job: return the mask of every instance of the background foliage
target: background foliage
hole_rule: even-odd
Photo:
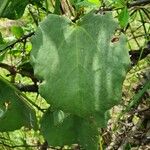
[[[131,0],[108,0],[104,1],[92,0],[53,0],[49,1],[45,0],[27,0],[21,1],[17,0],[0,0],[0,85],[0,149],[73,149],[87,149],[91,150],[98,149],[130,149],[135,148],[144,149],[149,148],[150,136],[149,123],[150,77],[150,60],[149,56],[150,50],[150,29],[149,0],[139,0],[135,1]],[[63,50],[61,54],[61,66],[55,69],[59,70],[67,68],[65,73],[70,72],[69,68],[70,64],[74,64],[74,58],[78,58],[74,52],[79,48],[83,47],[83,51],[82,58],[79,57],[81,65],[77,70],[81,67],[85,67],[83,61],[83,56],[87,55],[92,56],[90,49],[96,49],[91,42],[90,38],[100,42],[98,44],[104,47],[104,52],[99,49],[96,50],[105,54],[101,62],[96,66],[96,68],[105,66],[105,70],[110,70],[116,67],[111,75],[115,78],[113,84],[108,86],[110,79],[104,80],[98,84],[106,88],[112,95],[110,95],[111,99],[118,101],[120,98],[110,91],[111,89],[119,88],[117,94],[121,96],[121,85],[124,79],[122,75],[124,64],[129,64],[127,50],[131,60],[131,66],[123,85],[122,101],[116,106],[109,111],[110,116],[105,114],[106,121],[102,116],[104,108],[110,109],[117,102],[111,102],[109,97],[107,103],[101,103],[99,110],[101,115],[101,120],[97,119],[97,114],[88,119],[88,115],[96,112],[89,99],[88,104],[78,107],[81,103],[80,101],[73,105],[74,100],[70,103],[64,103],[66,98],[63,99],[63,91],[69,91],[75,84],[71,82],[76,72],[70,75],[70,78],[60,80],[60,86],[54,87],[56,82],[56,75],[60,78],[63,74],[52,70],[54,64],[50,62],[57,60],[50,57],[57,54],[51,51],[49,55],[49,48],[59,47]],[[115,45],[114,50],[120,40],[120,34],[125,34],[127,38],[128,50],[124,46],[124,40],[118,47],[119,52],[108,55],[111,48],[111,44]],[[86,17],[89,12],[94,9],[98,16],[104,16],[108,21],[102,25],[97,21],[95,16],[90,17]],[[90,74],[80,73],[81,79],[79,83],[86,83],[94,75],[88,72]],[[66,25],[75,24],[81,24],[82,29],[75,28],[74,33],[70,35],[70,29],[66,28]],[[113,28],[114,21],[112,21],[107,14],[111,12],[115,21],[120,23],[117,28]],[[46,80],[49,79],[47,85],[43,86],[39,86],[42,80]],[[84,28],[91,38],[82,34]],[[65,41],[65,36],[69,37],[66,42],[61,45],[59,41]],[[66,80],[70,84],[70,88],[65,89]],[[49,91],[55,87],[55,93],[49,95]],[[86,95],[77,99],[87,99],[91,96]],[[51,99],[51,95],[58,101],[55,104]],[[86,23],[91,25],[88,29],[84,24],[84,17]],[[105,125],[107,121],[107,126],[97,130],[99,126]],[[91,32],[102,35],[100,39],[98,35],[91,34]],[[103,73],[98,70],[100,77],[107,76],[99,73]],[[41,47],[42,43],[44,38],[46,44]],[[89,50],[89,54],[85,53],[84,48]],[[87,93],[91,92],[93,88],[87,89]],[[62,16],[53,18],[54,14]],[[31,44],[31,37],[35,36],[33,40]],[[48,61],[48,66],[43,69],[43,65],[46,66]],[[65,34],[62,38],[62,29]],[[80,84],[79,88],[81,93],[82,89]],[[66,56],[71,59],[66,61]],[[72,96],[69,92],[68,99]],[[75,40],[74,35],[79,37]],[[107,100],[104,94],[102,97]],[[64,21],[60,25],[60,20]],[[40,57],[36,57],[38,52]],[[115,65],[117,58],[119,61]],[[84,85],[84,90],[88,87]],[[68,49],[71,51],[68,55]],[[100,31],[103,26],[104,30]],[[96,52],[95,56],[99,57]],[[59,101],[60,95],[62,100]],[[102,36],[106,34],[108,37]],[[86,41],[82,41],[85,37]],[[39,91],[43,98],[39,95]],[[63,18],[64,16],[70,19]],[[92,61],[89,58],[88,62]],[[53,78],[52,73],[55,73]]]

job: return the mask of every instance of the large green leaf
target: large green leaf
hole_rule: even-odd
[[[88,116],[95,117],[95,113],[100,118],[104,115],[105,111],[109,109],[114,105],[118,103],[121,98],[121,94],[122,84],[126,74],[129,63],[129,56],[126,47],[126,40],[122,35],[119,41],[114,43],[111,42],[112,37],[117,27],[117,25],[109,13],[102,15],[91,12],[79,20],[75,23],[71,22],[69,19],[55,15],[49,15],[45,21],[41,23],[32,42],[33,44],[33,48],[31,54],[31,59],[34,69],[35,75],[42,80],[40,87],[40,93],[52,107],[80,116]]]
[[[4,132],[5,131],[12,131],[18,129],[23,126],[30,128],[36,128],[36,118],[34,110],[31,107],[20,94],[19,91],[4,79],[0,76],[0,131]]]
[[[29,2],[29,0],[0,0],[0,18],[3,17],[3,18],[16,19],[20,18],[23,14],[26,6]]]
[[[68,113],[67,115],[60,111],[50,112],[52,111],[48,110],[43,117],[41,125],[41,130],[44,136],[50,145],[58,146],[62,146],[68,144],[73,144],[77,143],[82,145],[86,150],[97,150],[98,148],[98,129],[95,123],[91,120],[83,119],[79,117],[70,115]]]

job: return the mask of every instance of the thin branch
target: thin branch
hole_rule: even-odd
[[[139,14],[141,19],[142,24],[145,34],[147,41],[148,39],[148,35],[145,24],[143,16],[141,10],[139,10]]]
[[[140,34],[142,35],[138,35],[130,38],[127,40],[133,40],[131,39],[143,37],[146,35],[144,34]],[[147,35],[150,36],[150,34]]]
[[[150,0],[138,0],[133,2],[129,4],[128,3],[128,8],[134,7],[137,6],[150,4]]]
[[[139,43],[138,40],[137,40],[135,35],[130,24],[129,23],[130,31],[134,40],[139,48],[140,49],[141,48]]]
[[[137,0],[137,1],[130,3],[127,4],[127,8],[131,8],[137,6],[141,6],[142,5],[143,6],[149,4],[150,4],[150,0]],[[106,7],[101,9],[101,7],[98,11],[98,12],[103,11],[109,11],[121,9],[121,6],[120,8],[116,8],[113,6],[111,7],[106,8],[108,7]]]
[[[34,76],[34,73],[30,71],[30,72],[23,69],[22,69],[18,71],[17,72],[17,73],[22,75],[23,76],[29,77],[34,83],[37,83],[38,79]]]
[[[20,73],[22,76],[26,76],[31,78],[34,83],[38,82],[37,81],[37,80],[34,76],[34,75],[29,72],[24,71],[22,70],[18,72],[14,66],[10,66],[10,65],[4,63],[0,63],[0,68],[1,68],[5,69],[9,71],[11,75],[17,75],[15,74]],[[36,84],[30,85],[24,85],[20,83],[15,85],[20,91],[29,92],[38,92],[38,86]]]
[[[11,43],[3,49],[0,50],[0,52],[1,52],[9,48],[15,47],[14,46],[14,45],[20,42],[22,42],[26,39],[32,36],[33,34],[34,36],[34,32],[32,32],[28,34],[23,36],[15,41]]]
[[[6,69],[6,70],[10,72],[10,75],[16,75],[17,73],[22,75],[23,76],[29,77],[35,84],[38,80],[37,79],[37,77],[36,79],[33,73],[34,72],[30,72],[23,69],[19,70],[14,66],[9,65],[4,63],[0,63],[0,68]]]
[[[34,84],[30,85],[26,85],[19,83],[18,84],[16,83],[15,85],[20,91],[25,92],[36,92],[37,94],[38,90],[38,85]]]
[[[66,0],[66,4],[68,5],[68,8],[72,16],[76,16],[75,15],[74,9],[68,0]]]
[[[148,11],[146,11],[148,10],[144,8],[140,9],[143,11],[149,20],[150,20],[150,16]]]
[[[150,52],[150,48],[148,47],[146,48],[145,48],[142,50],[143,49],[139,50],[133,50],[129,51],[130,57],[131,60],[133,65],[135,65],[139,62],[138,61],[143,59],[147,57],[148,54],[149,56]],[[142,52],[142,53],[141,54],[141,52]]]
[[[3,68],[9,71],[11,75],[15,75],[16,73],[16,68],[14,66],[10,66],[10,65],[4,63],[0,63],[0,68]]]

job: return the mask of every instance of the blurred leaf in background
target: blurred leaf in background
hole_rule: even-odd
[[[18,19],[23,15],[25,8],[27,5],[28,3],[29,5],[29,0],[22,0],[24,1],[20,0],[0,0],[0,19],[1,17],[5,18],[14,19]]]
[[[0,31],[0,45],[5,43],[3,37],[2,38],[2,33]]]
[[[129,21],[129,17],[130,19],[129,13],[127,7],[123,7],[125,8],[121,9],[121,11],[118,16],[119,23],[122,28],[125,28],[127,25]]]

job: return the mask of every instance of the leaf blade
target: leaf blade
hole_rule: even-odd
[[[84,17],[75,24],[66,18],[55,15],[51,15],[42,23],[33,40],[33,49],[31,53],[31,58],[35,73],[38,77],[44,81],[40,86],[40,93],[53,107],[61,109],[64,111],[77,115],[82,116],[90,115],[96,112],[102,114],[113,105],[117,103],[121,97],[121,86],[124,79],[129,61],[129,56],[127,50],[125,46],[125,38],[122,36],[118,44],[113,44],[109,43],[116,27],[116,23],[114,22],[109,14],[103,16],[90,13]],[[41,41],[47,45],[42,47],[40,45]],[[103,97],[105,100],[108,105],[103,102]],[[102,97],[100,97],[99,93],[103,93]],[[119,77],[115,75],[118,71]],[[117,62],[120,58],[122,62]],[[109,55],[109,58],[105,57]],[[114,99],[111,102],[110,99]],[[51,29],[48,27],[51,26]],[[119,67],[120,73],[118,70]],[[59,94],[56,92],[59,91]]]

